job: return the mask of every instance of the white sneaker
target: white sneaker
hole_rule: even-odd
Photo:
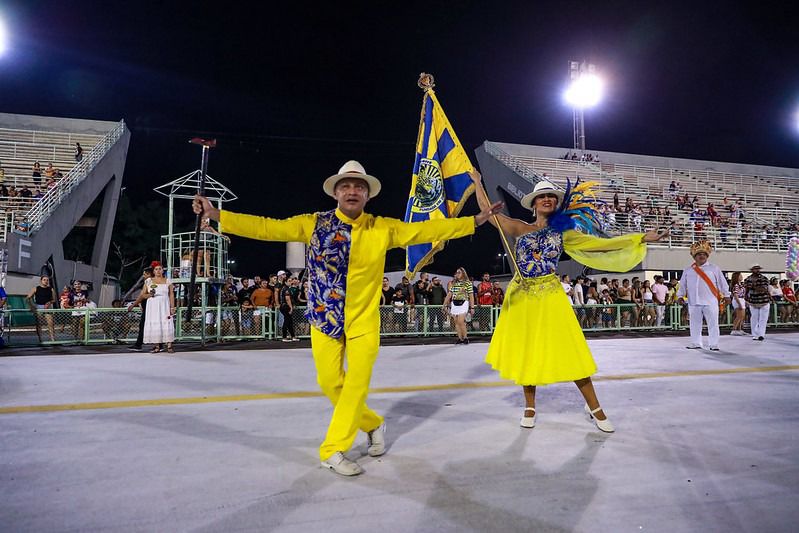
[[[702,346],[700,345],[691,344],[691,345],[686,346],[686,349],[702,349]]]
[[[372,431],[367,433],[367,439],[368,445],[367,452],[369,456],[375,457],[382,456],[385,452],[385,439],[386,425],[384,421],[379,427]]]
[[[338,474],[346,476],[354,476],[363,473],[363,469],[357,463],[346,458],[342,452],[336,452],[327,459],[321,462],[321,466],[332,470]]]
[[[593,410],[591,410],[587,404],[584,404],[584,409],[589,418],[589,420],[593,421],[597,428],[606,433],[611,433],[616,430],[607,417],[605,420],[599,420],[593,415],[602,409],[600,406]]]

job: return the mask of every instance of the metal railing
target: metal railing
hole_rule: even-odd
[[[777,230],[772,226],[755,228],[748,224],[730,222],[734,219],[726,219],[723,224],[714,226],[709,219],[700,226],[689,223],[679,223],[666,240],[648,244],[653,247],[688,247],[697,240],[709,240],[715,249],[759,251],[785,252],[791,237],[799,237],[799,231],[790,231],[783,227]],[[612,235],[634,232],[643,232],[668,227],[670,222],[654,215],[642,215],[638,221],[635,215],[628,213],[616,213],[612,216],[603,215],[599,217],[601,227],[607,234]]]
[[[138,335],[141,313],[138,309],[129,312],[124,308],[103,309],[54,309],[33,311],[25,309],[5,310],[2,314],[4,345],[13,347],[73,344],[89,345],[108,344],[132,344]],[[203,327],[206,339],[217,338],[222,341],[273,340],[281,338],[282,314],[271,308],[244,309],[237,307],[224,307],[220,309],[194,310],[192,321],[186,321],[183,308],[176,313],[175,342],[197,342],[203,338]],[[575,316],[584,332],[648,331],[653,333],[686,330],[688,326],[687,305],[663,306],[662,322],[658,324],[658,310],[655,305],[615,304],[574,306]],[[418,306],[405,308],[399,312],[391,306],[381,306],[380,311],[381,319],[380,336],[385,338],[454,336],[456,330],[441,306]],[[473,315],[467,317],[467,328],[470,335],[487,336],[492,334],[500,314],[500,307],[477,305]],[[799,307],[785,302],[771,304],[769,327],[799,327]],[[295,307],[292,315],[296,338],[310,338],[310,326],[304,316],[305,308]],[[728,306],[719,318],[721,329],[729,329],[732,324],[732,308]]]
[[[28,235],[37,231],[68,194],[82,182],[123,134],[125,130],[125,121],[120,121],[106,136],[90,150],[84,153],[82,159],[59,181],[55,187],[48,189],[44,196],[24,215],[29,224]],[[10,224],[16,223],[13,216]]]
[[[0,155],[3,160],[10,159],[35,160],[53,162],[58,162],[71,161],[74,153],[74,145],[68,144],[54,144],[50,143],[44,144],[14,141],[0,140]]]
[[[80,142],[86,144],[90,142],[97,142],[104,136],[97,134],[62,132],[58,132],[39,130],[18,129],[12,128],[0,128],[0,137],[4,137],[8,134],[13,135],[14,139],[1,139],[6,142],[22,142],[34,144],[63,144],[74,145],[75,142]]]
[[[770,209],[777,202],[794,204],[777,210],[795,217],[799,200],[799,178],[745,175],[721,172],[651,167],[613,163],[568,160],[544,157],[511,155],[492,143],[487,143],[486,151],[520,175],[535,182],[541,179],[541,174],[547,172],[559,178],[582,176],[591,179],[597,179],[615,191],[645,196],[651,192],[667,190],[672,181],[681,182],[681,194],[688,193],[692,196],[698,196],[705,202],[719,203],[725,196],[744,199],[750,209]],[[711,189],[705,183],[734,185],[735,190]],[[781,185],[772,185],[766,181],[781,181]],[[764,205],[756,205],[757,201]]]
[[[705,187],[699,187],[698,181],[704,184],[711,183],[718,187],[724,184],[734,185],[735,191],[721,191],[717,194],[735,194],[736,198],[748,195],[750,201],[777,201],[786,195],[795,196],[799,185],[799,179],[782,177],[746,175],[708,170],[681,169],[649,167],[616,163],[601,163],[604,170],[623,175],[626,180],[634,180],[639,185],[655,185],[661,187],[668,187],[672,181],[681,182],[682,186],[687,192],[706,193],[714,194]],[[779,185],[769,183],[769,181],[780,181],[784,183]],[[688,179],[694,180],[693,184],[684,181]]]
[[[188,281],[191,275],[194,240],[194,231],[161,236],[161,258],[173,281]],[[225,280],[229,276],[228,251],[229,241],[223,236],[206,231],[201,231],[199,245],[199,256],[196,269],[198,277],[206,277]]]

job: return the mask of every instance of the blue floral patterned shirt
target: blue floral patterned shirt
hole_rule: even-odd
[[[309,277],[308,302],[305,315],[309,322],[325,334],[334,338],[340,338],[344,330],[344,309],[347,275],[352,238],[352,226],[339,219],[333,210],[318,214],[307,252],[307,264],[312,273]]]

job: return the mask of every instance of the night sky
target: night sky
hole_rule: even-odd
[[[637,3],[442,2],[344,3],[276,2],[245,8],[243,2],[40,2],[29,0],[0,2],[0,12],[10,33],[10,50],[0,58],[0,112],[126,121],[132,133],[124,191],[139,203],[159,197],[151,189],[198,168],[201,151],[186,141],[196,135],[218,138],[219,146],[211,154],[209,173],[240,196],[229,209],[278,217],[334,207],[320,185],[348,159],[356,159],[383,182],[383,193],[366,207],[372,213],[401,218],[407,198],[422,95],[415,82],[421,71],[435,74],[437,94],[469,154],[484,140],[567,147],[572,143],[571,110],[561,101],[570,58],[595,63],[607,84],[605,101],[585,115],[588,149],[797,167],[799,136],[793,117],[799,107],[799,49],[792,14],[763,3],[666,4],[644,8]],[[500,243],[495,231],[486,225],[473,240],[452,241],[430,269],[448,274],[461,263],[472,271],[492,270]],[[234,239],[231,255],[238,261],[237,274],[266,274],[282,267],[284,246]],[[404,268],[404,253],[391,253],[388,269]],[[463,213],[477,211],[472,200]]]

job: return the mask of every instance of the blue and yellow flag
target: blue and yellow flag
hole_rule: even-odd
[[[411,187],[404,220],[410,222],[457,217],[465,202],[475,189],[468,173],[473,167],[432,89],[426,90],[423,102]],[[445,241],[408,246],[406,253],[406,275],[411,279],[419,270],[432,261],[433,255],[444,247]]]

